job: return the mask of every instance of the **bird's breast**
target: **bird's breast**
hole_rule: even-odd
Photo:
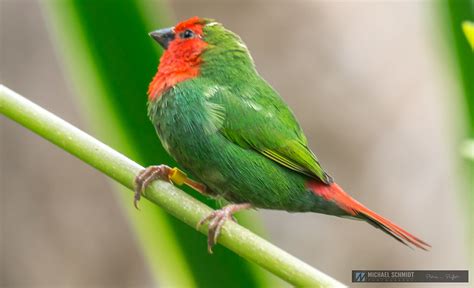
[[[211,101],[205,97],[205,92],[201,89],[192,89],[194,85],[187,85],[191,87],[178,88],[174,88],[165,93],[155,102],[150,104],[149,111],[150,117],[153,123],[164,148],[175,160],[186,166],[191,162],[204,157],[206,153],[212,153],[216,148],[216,138],[220,128],[222,127],[225,117],[225,109],[220,105]]]

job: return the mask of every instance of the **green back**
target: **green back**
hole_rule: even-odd
[[[201,76],[216,84],[210,86],[208,91],[204,91],[204,96],[210,104],[209,108],[213,119],[220,132],[229,140],[245,148],[253,149],[274,161],[288,168],[328,184],[332,182],[331,178],[323,169],[314,154],[308,147],[306,138],[291,110],[272,87],[262,79],[255,69],[254,63],[246,46],[238,36],[217,23],[213,22],[204,28],[204,39],[209,45],[203,55],[203,64],[201,64]],[[232,63],[232,65],[222,65],[222,63]]]

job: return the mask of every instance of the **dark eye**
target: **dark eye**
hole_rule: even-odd
[[[188,29],[186,30],[183,32],[182,32],[180,36],[182,37],[180,38],[186,39],[193,38],[194,36],[194,32],[191,30]]]

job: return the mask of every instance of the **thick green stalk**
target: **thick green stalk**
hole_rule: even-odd
[[[0,85],[0,113],[39,135],[82,160],[127,187],[133,190],[134,177],[143,167],[82,131],[2,85]],[[295,286],[318,287],[344,287],[344,285],[289,254],[232,221],[228,221],[224,226],[218,242],[244,258],[257,264]],[[194,228],[200,219],[212,212],[210,208],[169,183],[162,181],[157,181],[145,191],[145,198],[158,205],[170,214]],[[206,234],[208,227],[201,227],[200,232]],[[205,249],[205,242],[199,249]]]

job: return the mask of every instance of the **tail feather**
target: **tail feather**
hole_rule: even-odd
[[[341,187],[335,183],[329,185],[311,180],[308,185],[312,192],[319,196],[320,196],[329,201],[333,201],[350,215],[364,220],[375,227],[380,229],[398,241],[406,245],[410,244],[423,250],[428,250],[431,246],[427,243],[413,235],[387,219],[370,210],[343,191]]]

